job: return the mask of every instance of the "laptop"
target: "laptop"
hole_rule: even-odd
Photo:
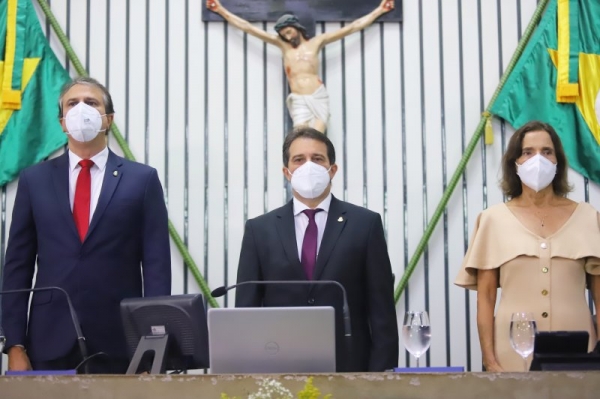
[[[265,307],[263,308],[217,308],[208,310],[209,351],[211,372],[216,374],[231,373],[317,373],[336,372],[334,307]]]

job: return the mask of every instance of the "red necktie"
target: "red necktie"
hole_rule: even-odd
[[[81,169],[77,179],[75,194],[74,198],[73,213],[74,220],[81,240],[83,242],[89,228],[91,193],[91,178],[90,169],[94,164],[94,162],[90,160],[81,160],[79,163]]]
[[[306,209],[302,212],[305,213],[309,219],[308,225],[305,231],[302,247],[301,256],[301,262],[308,280],[312,280],[317,256],[317,250],[318,228],[315,221],[315,214],[318,212],[323,211],[323,209]]]

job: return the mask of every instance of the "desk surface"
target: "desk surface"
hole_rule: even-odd
[[[323,395],[331,393],[336,399],[359,398],[397,399],[402,398],[486,398],[600,398],[600,372],[532,372],[528,373],[498,373],[412,374],[384,373],[344,374],[314,374],[313,383]],[[295,393],[302,389],[308,375],[156,375],[134,376],[68,376],[0,377],[0,395],[1,399],[53,398],[126,399],[146,399],[175,397],[179,399],[220,398],[221,393],[246,398],[249,392],[256,392],[258,388],[257,382],[263,378],[273,378]]]

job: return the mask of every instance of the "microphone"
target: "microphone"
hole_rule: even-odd
[[[27,293],[31,293],[56,290],[62,292],[66,298],[75,331],[76,332],[78,345],[83,359],[82,363],[84,363],[84,373],[87,375],[88,371],[87,361],[88,357],[87,347],[85,342],[85,338],[83,335],[76,312],[72,304],[69,294],[62,288],[55,286],[48,287],[44,287],[25,289],[6,290],[0,291],[0,295],[8,294]],[[0,325],[0,341],[5,338]],[[1,343],[3,347],[5,343]]]
[[[308,285],[321,284],[325,284],[329,285],[333,284],[337,286],[341,289],[343,296],[343,310],[342,308],[344,327],[344,336],[351,337],[351,320],[346,291],[343,285],[336,281],[332,280],[315,280],[307,281],[301,280],[279,281],[271,280],[273,281],[247,281],[228,286],[222,286],[217,288],[211,292],[211,295],[214,299],[220,297],[226,294],[230,290],[245,285],[252,284],[259,285],[282,284],[303,284]]]

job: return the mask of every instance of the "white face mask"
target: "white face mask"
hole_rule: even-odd
[[[291,181],[292,187],[301,197],[308,199],[313,199],[319,197],[325,190],[330,183],[329,172],[331,168],[327,169],[324,167],[310,161],[308,161],[291,173],[288,168],[288,172],[292,175]]]
[[[65,117],[65,122],[68,134],[72,136],[76,141],[83,142],[87,142],[91,141],[101,132],[102,122],[102,116],[97,109],[88,105],[83,102],[81,102],[68,111]]]
[[[557,165],[538,153],[534,156],[530,158],[521,165],[517,164],[517,172],[523,184],[537,192],[549,186],[552,182],[556,174]]]

